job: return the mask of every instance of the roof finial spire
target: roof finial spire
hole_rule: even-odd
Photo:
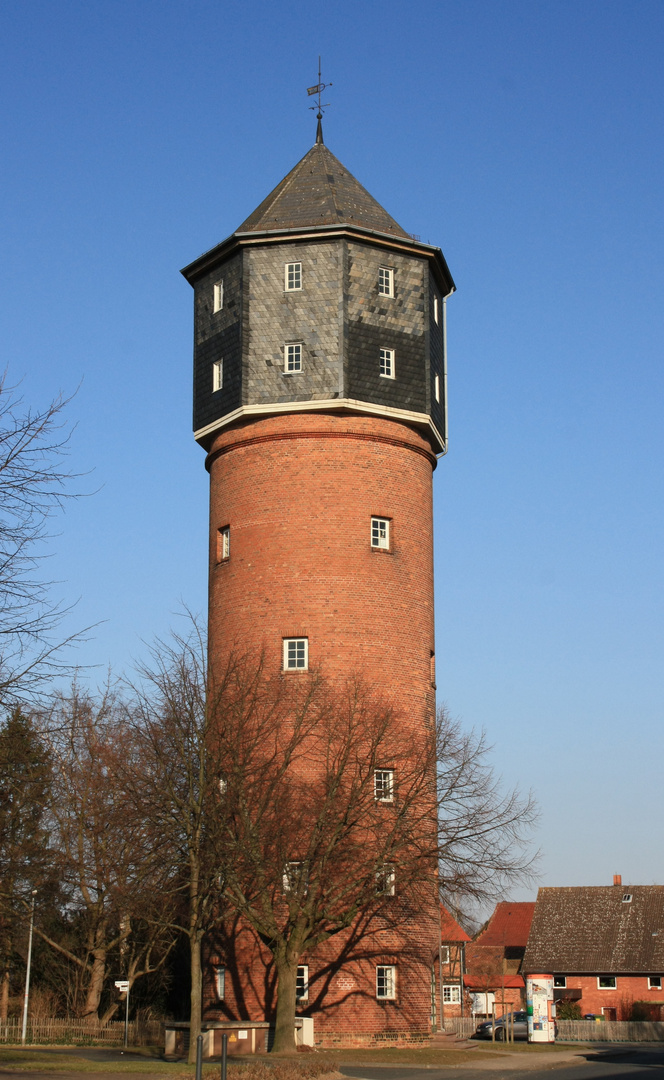
[[[309,96],[318,95],[318,100],[317,105],[309,107],[312,111],[317,109],[317,121],[316,144],[323,144],[322,120],[324,109],[328,107],[330,103],[321,104],[321,94],[328,86],[332,86],[332,83],[326,84],[321,81],[321,58],[319,54],[318,63],[318,83],[314,86],[308,88],[307,92]]]

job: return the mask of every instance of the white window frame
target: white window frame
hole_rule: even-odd
[[[377,965],[376,970],[376,998],[379,1000],[392,1000],[396,999],[396,988],[397,970],[396,965]]]
[[[217,536],[217,562],[223,562],[230,558],[230,526],[225,526],[218,529]]]
[[[283,671],[304,671],[308,670],[308,638],[304,637],[300,638],[283,638]],[[302,659],[302,663],[299,662],[301,658],[299,653],[303,653]],[[301,643],[303,648],[298,648]],[[296,661],[293,663],[289,662],[292,660]]]
[[[434,382],[435,398],[437,402],[440,402],[440,377],[437,373],[435,376]]]
[[[303,353],[302,343],[298,342],[291,342],[284,345],[284,373],[289,375],[302,373],[302,351]]]
[[[212,367],[212,393],[217,392],[223,388],[223,357],[214,361]]]
[[[452,984],[443,984],[443,1004],[461,1004],[461,999],[460,986],[457,982]]]
[[[302,291],[302,262],[291,262],[285,264],[284,275],[284,291]]]
[[[392,379],[395,379],[395,349],[379,348],[379,371],[380,377]]]
[[[390,519],[378,517],[371,517],[371,548],[378,550],[390,550]]]
[[[394,298],[394,269],[382,266],[380,266],[378,273],[378,291],[379,295]]]
[[[625,892],[622,897],[622,903],[631,903],[633,898],[632,894],[628,892]]]
[[[609,991],[617,989],[617,976],[611,976],[605,975],[603,976],[597,976],[597,986],[598,990],[609,990]],[[611,986],[601,986],[601,980],[605,980],[612,979],[614,984]]]
[[[225,979],[226,969],[225,965],[216,965],[214,969],[215,989],[218,1000],[223,1001],[225,998]]]
[[[213,288],[213,313],[217,313],[223,309],[224,297],[224,284],[222,279],[218,282],[214,283]]]
[[[391,864],[385,863],[376,871],[376,887],[377,895],[381,896],[392,897],[396,895],[396,874],[395,867]]]
[[[662,976],[648,976],[648,989],[661,990],[662,986]]]
[[[394,769],[374,769],[374,797],[376,802],[390,803],[394,801]]]
[[[553,984],[554,988],[567,988],[567,984],[566,977],[562,976],[554,976]]]
[[[450,964],[450,946],[440,946],[440,960],[441,964],[446,965]]]
[[[438,296],[434,294],[433,303],[434,320],[437,325],[439,322],[439,303]]]
[[[304,873],[304,866],[302,861],[295,860],[285,863],[282,875],[282,884],[283,894],[287,896],[293,893],[302,892],[306,894],[307,890],[307,884]]]
[[[309,994],[309,970],[308,965],[298,965],[296,976],[296,1001],[301,1004],[308,1002]]]

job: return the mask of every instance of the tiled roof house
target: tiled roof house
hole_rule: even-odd
[[[465,947],[471,940],[470,936],[445,908],[441,904],[441,974],[440,978],[442,1003],[444,1018],[462,1015],[462,980],[465,963]]]
[[[554,976],[554,994],[557,999],[577,1001],[582,1014],[604,1015],[608,1019],[664,1019],[664,885],[624,886],[617,874],[613,886],[545,888],[539,890],[522,969],[525,974],[550,974]]]
[[[496,907],[487,925],[466,949],[466,972],[464,983],[475,1012],[486,1014],[495,1006],[497,1013],[521,1008],[524,1002],[525,984],[520,971],[535,906],[535,902],[500,902]]]

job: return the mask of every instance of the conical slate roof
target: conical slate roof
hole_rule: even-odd
[[[352,175],[321,141],[317,142],[302,159],[272,191],[238,229],[237,233],[304,228],[328,225],[347,224],[408,238],[409,236]]]

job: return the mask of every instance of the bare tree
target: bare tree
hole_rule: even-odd
[[[531,792],[523,796],[518,789],[504,790],[501,779],[497,777],[490,762],[491,749],[484,732],[464,731],[460,723],[451,719],[445,706],[438,709],[436,732],[438,831],[438,854],[440,885],[443,902],[452,909],[462,902],[485,902],[502,898],[512,886],[531,883],[537,859],[530,850],[529,841],[538,816],[537,805]]]
[[[0,728],[0,1022],[7,1019],[12,962],[17,937],[25,922],[25,908],[29,903],[32,889],[43,884],[49,868],[45,822],[45,811],[50,785],[50,765],[44,745],[30,719],[16,706]]]
[[[70,962],[76,973],[78,1012],[84,1016],[99,1016],[110,959],[119,964],[130,985],[138,978],[157,970],[164,962],[174,938],[164,930],[164,899],[156,893],[149,834],[125,787],[124,778],[140,766],[123,707],[108,688],[98,701],[74,687],[69,695],[58,695],[43,719],[44,737],[49,744],[53,777],[49,809],[51,837],[64,894],[63,925],[72,925],[76,933],[52,935],[37,923],[35,929],[41,938]],[[103,1024],[113,1016],[119,1003],[116,995],[100,1017]]]
[[[196,1037],[200,1033],[202,1006],[202,943],[206,933],[220,916],[221,893],[217,846],[212,836],[215,823],[214,813],[220,777],[214,765],[214,735],[207,693],[207,647],[202,633],[193,619],[187,636],[175,634],[169,642],[159,641],[153,648],[150,661],[141,668],[139,682],[133,685],[132,726],[141,766],[126,778],[127,786],[146,823],[151,841],[150,864],[160,877],[159,894],[171,902],[164,910],[163,923],[170,929],[184,933],[189,945],[191,985],[190,1004],[190,1060],[195,1060]]]
[[[65,668],[63,649],[78,639],[78,634],[63,640],[57,636],[57,630],[68,609],[50,599],[51,583],[38,573],[49,519],[71,495],[67,487],[72,476],[62,465],[70,436],[62,419],[67,400],[58,396],[45,409],[35,411],[26,407],[3,376],[0,380],[0,705],[34,699],[51,677]]]
[[[346,930],[354,942],[356,957],[378,927],[396,926],[415,912],[436,909],[435,749],[432,731],[429,747],[416,745],[406,723],[360,680],[351,678],[344,688],[332,688],[315,673],[303,680],[266,677],[260,662],[243,661],[215,696],[217,765],[224,778],[217,813],[227,903],[246,921],[273,956],[277,986],[274,1053],[293,1051],[297,969],[301,957]],[[353,952],[344,940],[346,954]]]

